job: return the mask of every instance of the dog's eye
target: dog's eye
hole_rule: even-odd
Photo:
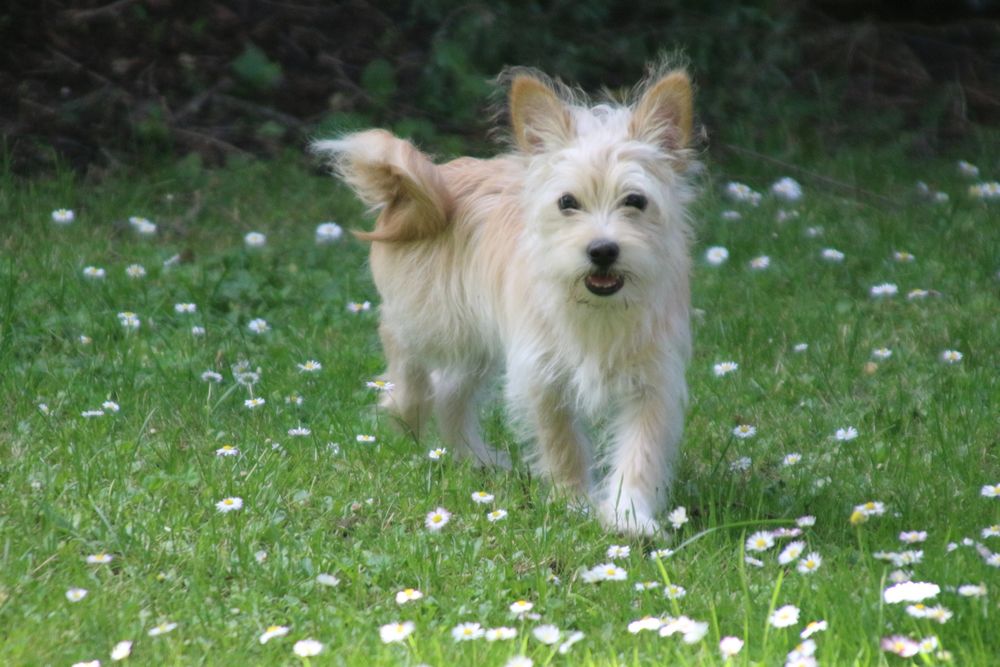
[[[558,201],[557,204],[560,211],[570,211],[579,209],[579,203],[573,195],[567,193],[561,196]]]
[[[623,206],[635,208],[641,211],[645,209],[647,205],[647,198],[643,195],[636,193],[631,193],[624,198]]]

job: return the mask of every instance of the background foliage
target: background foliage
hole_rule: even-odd
[[[654,3],[559,0],[551,2],[348,1],[219,0],[214,2],[172,2],[162,0],[47,0],[15,3],[0,20],[0,89],[14,93],[0,102],[0,123],[17,171],[35,171],[63,158],[76,166],[102,169],[143,156],[195,152],[211,162],[236,153],[272,154],[289,145],[299,150],[309,135],[371,124],[389,126],[445,154],[477,148],[486,127],[490,80],[506,64],[532,65],[591,90],[634,84],[648,60],[682,49],[700,86],[699,111],[714,143],[796,151],[893,136],[923,155],[969,135],[977,124],[995,124],[1000,114],[1000,4],[995,0],[944,3],[834,2],[709,0]]]

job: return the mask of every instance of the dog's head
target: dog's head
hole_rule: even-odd
[[[690,166],[689,146],[692,130],[692,91],[688,76],[680,69],[652,77],[639,87],[631,103],[589,105],[561,86],[533,73],[517,73],[511,79],[509,103],[514,139],[527,164],[523,203],[526,240],[542,277],[574,302],[605,306],[643,302],[653,297],[653,291],[681,272],[686,276],[688,265],[688,230],[684,210],[691,196],[686,174]]]

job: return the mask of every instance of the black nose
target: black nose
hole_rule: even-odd
[[[602,239],[598,239],[593,241],[588,245],[587,250],[588,255],[593,263],[602,268],[608,268],[616,261],[619,255],[619,245],[613,241]]]

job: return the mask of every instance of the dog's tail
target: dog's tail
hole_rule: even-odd
[[[317,141],[312,144],[313,152],[325,156],[337,175],[351,187],[365,204],[380,212],[373,232],[355,231],[355,235],[362,240],[385,242],[403,242],[433,237],[447,227],[454,204],[438,166],[409,142],[398,138],[383,130],[370,130],[347,135],[339,139]]]

